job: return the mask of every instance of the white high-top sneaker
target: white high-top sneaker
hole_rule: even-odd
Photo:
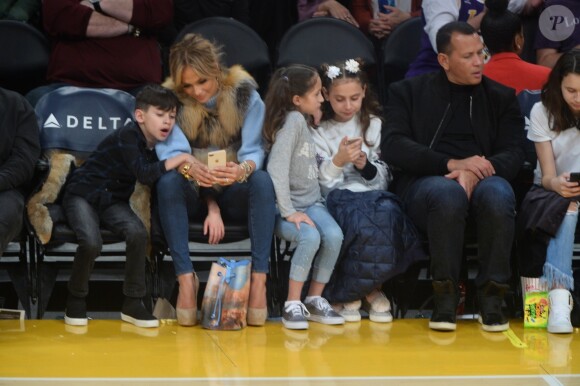
[[[549,305],[548,326],[547,328],[549,333],[573,333],[573,328],[571,321],[570,316],[573,305],[573,301],[570,292],[565,289],[554,289],[549,292]]]

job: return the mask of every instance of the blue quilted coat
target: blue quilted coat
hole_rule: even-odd
[[[329,211],[343,230],[344,239],[340,255],[331,280],[325,288],[324,295],[331,303],[342,303],[361,299],[374,289],[379,287],[386,281],[403,272],[414,262],[427,258],[414,225],[403,211],[401,202],[397,196],[387,191],[354,192],[347,190],[335,189],[327,196],[327,206]]]

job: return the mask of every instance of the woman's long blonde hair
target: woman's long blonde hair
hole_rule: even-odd
[[[172,46],[170,50],[169,61],[169,66],[170,76],[175,88],[176,92],[182,96],[184,95],[182,88],[182,75],[184,68],[189,67],[195,71],[201,78],[216,78],[219,84],[222,84],[222,80],[225,76],[222,67],[223,52],[220,48],[198,34],[191,33],[185,35],[183,39]]]

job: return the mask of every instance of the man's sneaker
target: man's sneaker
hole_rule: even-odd
[[[478,289],[478,296],[480,311],[480,315],[478,319],[479,323],[481,323],[483,330],[489,332],[501,332],[509,329],[509,321],[502,311],[502,305],[505,293],[509,290],[509,285],[498,283],[493,281],[489,281],[482,287]]]
[[[306,308],[310,315],[306,317],[310,321],[314,321],[319,323],[331,325],[344,324],[346,320],[342,316],[335,312],[326,299],[320,296],[316,296],[309,299],[310,301],[305,303]]]
[[[333,305],[333,309],[340,315],[344,318],[346,322],[357,322],[361,321],[361,315],[359,311],[361,307],[361,300],[358,300],[348,303],[337,304]]]
[[[65,311],[65,324],[72,326],[86,326],[88,322],[86,307],[86,302],[84,297],[77,297],[69,294],[67,299]]]
[[[144,328],[159,327],[159,320],[146,310],[140,298],[125,297],[124,303],[122,307],[121,318],[124,321],[132,324],[138,327],[146,327]]]
[[[456,312],[459,299],[457,288],[451,280],[435,281],[432,282],[434,296],[433,297],[433,312],[429,322],[429,328],[433,330],[444,331],[456,331]]]
[[[285,303],[282,318],[282,322],[284,326],[288,329],[308,329],[308,322],[307,318],[310,314],[302,302],[298,301],[291,301]]]

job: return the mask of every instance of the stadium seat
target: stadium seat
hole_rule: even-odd
[[[386,104],[387,91],[390,84],[404,78],[410,64],[415,58],[420,48],[420,44],[423,28],[423,23],[421,17],[415,17],[404,22],[397,27],[388,38],[384,40],[381,48],[382,84],[381,90],[383,90],[382,97],[383,104]]]
[[[9,20],[0,20],[0,86],[19,92],[23,95],[30,90],[45,83],[50,52],[48,38],[31,25],[21,22]]]
[[[348,23],[334,18],[318,17],[303,21],[291,27],[284,35],[278,47],[277,67],[286,66],[290,64],[302,64],[317,67],[324,63],[331,63],[352,58],[361,58],[366,67],[372,67],[376,65],[376,56],[372,42],[359,29]]]
[[[39,100],[36,106],[36,113],[39,124],[45,169],[44,176],[27,204],[28,219],[34,231],[34,240],[33,262],[36,267],[36,293],[38,300],[37,318],[42,318],[47,306],[60,268],[71,268],[76,248],[76,236],[67,223],[60,202],[62,194],[62,187],[70,171],[83,162],[102,140],[113,131],[122,127],[133,118],[134,106],[134,97],[124,91],[109,89],[93,89],[67,86],[48,93]],[[97,261],[98,266],[119,270],[123,269],[125,258],[125,246],[122,238],[103,228],[101,232],[104,246],[100,257]]]

